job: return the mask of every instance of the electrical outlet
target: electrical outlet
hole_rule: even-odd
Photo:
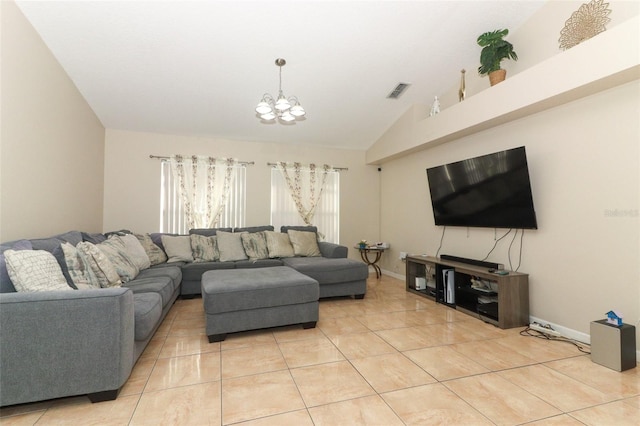
[[[400,252],[399,259],[401,260],[405,260],[407,256],[407,253],[405,252]]]
[[[552,336],[559,337],[563,336],[558,332],[557,331],[550,328],[547,328],[537,323],[532,323],[528,325],[531,329]]]

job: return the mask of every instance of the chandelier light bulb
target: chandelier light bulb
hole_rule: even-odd
[[[276,102],[275,107],[277,110],[281,111],[285,111],[291,108],[289,101],[285,98],[283,94],[281,93]]]
[[[283,94],[282,87],[282,68],[286,63],[285,59],[279,58],[274,62],[279,68],[279,89],[277,99],[274,99],[270,94],[266,93],[254,109],[261,120],[270,121],[277,118],[279,121],[293,124],[299,118],[304,116],[306,112],[299,102],[296,96],[292,96],[288,98]]]
[[[285,111],[280,117],[283,121],[288,122],[294,121],[295,120],[295,116],[293,116],[289,111]]]
[[[301,117],[305,115],[306,113],[303,107],[298,103],[297,103],[290,109],[290,113],[294,116],[297,117]]]
[[[269,121],[275,119],[276,117],[276,113],[275,115],[272,111],[268,111],[270,112],[261,115],[260,117],[261,119]]]
[[[263,115],[261,114],[266,114],[272,112],[272,107],[268,104],[264,98],[263,99],[258,105],[257,104],[256,111],[257,113]]]

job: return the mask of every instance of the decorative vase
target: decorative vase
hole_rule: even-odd
[[[367,244],[365,243],[359,243],[359,248],[361,249],[365,249],[367,246]]]
[[[506,70],[502,69],[499,69],[488,74],[491,87],[505,80],[506,76]]]
[[[462,102],[466,97],[466,89],[465,76],[466,70],[462,68],[461,73],[460,87],[458,92],[459,102]]]

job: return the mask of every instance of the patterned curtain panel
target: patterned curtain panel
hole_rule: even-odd
[[[233,169],[238,162],[234,159],[217,159],[212,157],[172,155],[170,159],[171,169],[174,178],[177,182],[189,228],[212,228],[217,226],[221,214],[227,201],[233,177]]]
[[[326,164],[318,168],[314,163],[304,167],[301,163],[291,163],[279,162],[277,167],[283,175],[299,215],[306,225],[313,225],[313,218],[320,198],[325,187],[328,173],[332,168]],[[308,180],[302,177],[308,177]],[[302,173],[304,169],[305,173]]]

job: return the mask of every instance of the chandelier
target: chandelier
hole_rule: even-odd
[[[274,61],[279,68],[279,90],[277,99],[274,99],[270,94],[265,93],[255,110],[258,114],[260,119],[271,122],[277,119],[282,122],[295,124],[295,120],[302,118],[306,113],[295,96],[285,97],[282,91],[282,68],[286,63],[285,59],[279,58]]]

